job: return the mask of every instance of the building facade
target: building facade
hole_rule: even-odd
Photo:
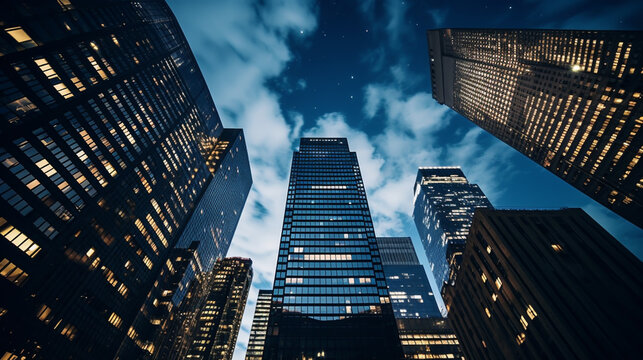
[[[469,183],[462,170],[458,167],[423,167],[419,169],[414,188],[414,203],[413,218],[437,284],[441,287],[447,282],[454,281],[461,258],[470,225],[476,208],[492,206],[478,185]]]
[[[406,359],[436,359],[443,358],[460,359],[462,355],[457,338],[439,311],[435,298],[423,266],[420,264],[410,237],[378,237],[377,241],[382,261],[404,355]]]
[[[199,259],[204,272],[210,271],[213,267],[216,260],[225,257],[227,253],[252,184],[252,179],[247,150],[243,130],[226,128],[222,131],[217,143],[207,157],[206,161],[208,168],[213,175],[209,184],[177,243],[177,247],[186,248],[190,246],[193,241],[198,240],[200,245],[198,249]]]
[[[121,343],[114,359],[118,360],[129,359],[149,359],[159,346],[158,341],[164,328],[168,327],[172,312],[175,308],[171,298],[182,288],[181,282],[187,273],[202,273],[199,263],[198,254],[199,242],[193,242],[189,248],[175,248],[171,250],[170,255],[148,295],[145,302],[138,313],[129,329],[126,336]]]
[[[406,359],[464,359],[458,340],[453,330],[449,325],[446,318],[436,317],[429,318],[398,318],[397,320],[399,335]]]
[[[252,260],[244,258],[225,258],[216,260],[212,271],[197,275],[195,279],[191,284],[191,288],[180,308],[176,309],[166,331],[161,336],[160,344],[154,355],[154,359],[166,359],[170,360],[187,359],[214,360],[228,360],[232,359],[240,326],[252,280]]]
[[[436,302],[433,291],[428,280],[424,267],[420,264],[410,237],[377,237],[377,241],[390,298],[396,319],[405,318],[415,318],[442,317]]]
[[[299,151],[294,152],[273,290],[272,304],[263,359],[325,358],[340,359],[400,359],[402,354],[364,187],[356,154],[350,151],[346,138],[300,138]]]
[[[0,252],[0,312],[1,356],[111,359],[127,334],[191,216],[215,179],[208,158],[220,144],[223,128],[209,91],[179,25],[164,0],[135,2],[71,1],[23,1],[2,7],[0,38],[0,143]],[[229,183],[230,192],[247,192],[245,183],[238,189]],[[239,152],[246,151],[240,143]]]
[[[643,38],[640,32],[612,31],[450,29],[428,31],[433,97],[440,103],[448,106],[597,201],[638,226],[643,227],[642,167],[639,161],[643,145],[643,135],[640,130],[643,113],[642,97],[643,89]]]
[[[445,302],[449,311],[449,320],[460,340],[466,357],[470,359],[608,359],[636,359],[643,353],[639,332],[643,316],[639,306],[643,301],[643,264],[581,209],[537,211],[478,209],[474,218],[457,282],[446,289]]]
[[[262,360],[270,311],[272,295],[272,290],[268,289],[269,290],[259,290],[255,311],[250,333],[245,360]]]

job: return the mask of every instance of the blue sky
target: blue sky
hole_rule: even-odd
[[[377,235],[407,235],[413,237],[418,255],[427,263],[411,218],[413,184],[418,166],[460,165],[471,182],[479,184],[496,208],[541,208],[581,207],[639,257],[643,258],[643,231],[618,217],[514,150],[431,98],[425,29],[440,27],[475,27],[601,29],[638,29],[643,12],[643,1],[629,1],[534,0],[521,2],[443,1],[340,1],[266,0],[258,2],[246,0],[169,0],[170,4],[194,52],[222,118],[225,127],[244,127],[253,172],[254,184],[228,255],[252,257],[255,275],[234,359],[243,359],[258,289],[271,287],[284,208],[290,162],[299,136],[343,136],[348,138],[351,149],[358,154]]]

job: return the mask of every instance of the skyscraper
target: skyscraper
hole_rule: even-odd
[[[396,318],[415,318],[442,317],[424,269],[418,259],[410,237],[377,237],[377,242],[380,254],[394,313]]]
[[[0,132],[0,229],[2,254],[0,258],[0,328],[2,356],[111,359],[147,297],[200,200],[209,198],[209,188],[219,181],[211,169],[209,156],[220,148],[224,130],[204,80],[183,34],[164,0],[139,2],[65,1],[22,1],[2,6],[0,40],[0,116],[3,120]],[[230,165],[229,180],[239,170],[244,179],[227,182],[227,192],[244,199],[250,174],[244,162],[245,145],[237,141],[239,151]],[[238,216],[239,202],[229,202],[232,208],[221,216]],[[226,239],[221,235],[217,249],[227,249]]]
[[[155,358],[172,360],[177,359],[230,360],[232,358],[248,294],[252,280],[252,260],[243,258],[224,258],[216,261],[211,272],[198,274],[191,285],[189,295],[175,312],[167,331],[163,335],[159,348],[155,354]]]
[[[640,309],[643,299],[643,263],[580,209],[536,211],[478,209],[475,214],[455,287],[447,286],[445,299],[449,312],[449,319],[456,332],[468,359],[638,359],[643,352],[639,334],[643,315]]]
[[[344,359],[400,359],[402,355],[365,191],[356,154],[350,151],[346,138],[300,138],[299,151],[294,152],[273,290],[272,304],[263,359],[321,358]]]
[[[462,171],[459,167],[423,167],[419,169],[414,188],[414,206],[413,217],[430,265],[437,284],[442,287],[444,283],[455,280],[456,273],[474,212],[477,207],[493,207],[477,184],[470,184]]]
[[[198,250],[199,260],[204,271],[210,271],[217,259],[225,257],[231,242],[252,183],[251,173],[244,135],[242,129],[224,129],[212,151],[208,154],[206,161],[209,171],[214,175],[200,201],[197,205],[176,246],[185,248],[190,246],[193,241],[198,240],[200,244]]]
[[[246,356],[246,360],[262,360],[266,336],[272,296],[272,290],[268,289],[269,290],[259,290],[255,311],[247,347]]]
[[[643,111],[641,96],[643,92],[643,37],[640,32],[612,31],[454,29],[441,29],[428,32],[433,97],[440,103],[448,106],[605,206],[643,228],[642,168],[639,162],[643,144],[643,135],[640,130]]]
[[[406,359],[457,358],[462,357],[458,341],[454,333],[440,313],[432,290],[423,266],[420,264],[410,237],[377,237],[377,242],[389,291],[403,351]]]

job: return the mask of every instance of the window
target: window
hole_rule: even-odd
[[[19,286],[21,286],[27,278],[28,274],[7,259],[5,258],[0,261],[0,274],[8,280]]]
[[[6,32],[15,40],[19,43],[26,48],[38,46],[27,33],[19,26],[5,29]]]

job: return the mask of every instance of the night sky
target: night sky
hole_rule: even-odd
[[[640,30],[643,7],[642,1],[537,1],[505,2],[463,1],[322,1],[315,3],[296,0],[232,1],[195,1],[175,0],[169,2],[195,54],[221,116],[224,126],[244,128],[251,161],[254,184],[228,255],[252,257],[254,263],[255,277],[234,359],[243,359],[258,288],[270,288],[273,278],[285,201],[290,161],[300,136],[345,136],[360,162],[377,235],[404,235],[413,237],[418,255],[426,265],[425,255],[411,218],[413,184],[418,166],[461,166],[471,182],[479,184],[495,207],[519,209],[581,207],[639,257],[643,258],[643,231],[614,214],[522,155],[431,98],[426,30],[438,27],[586,29],[605,30]]]

